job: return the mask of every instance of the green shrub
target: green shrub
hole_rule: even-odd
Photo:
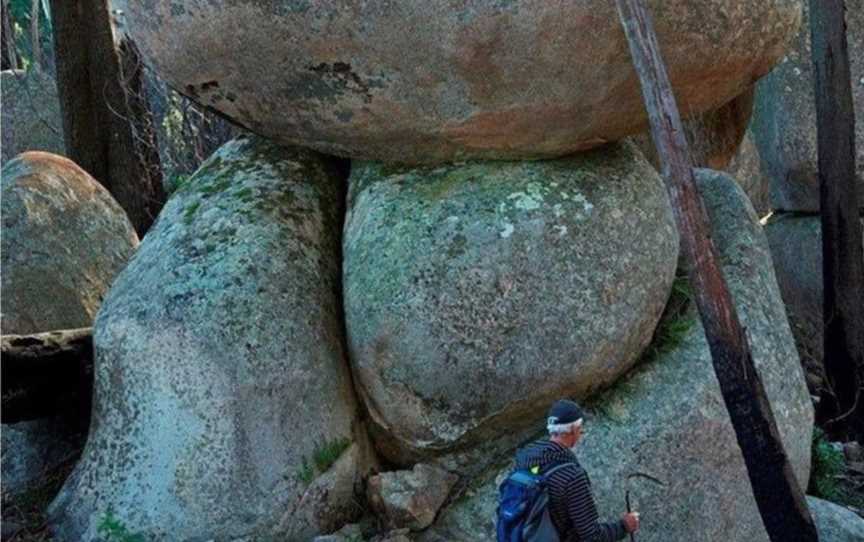
[[[838,477],[843,472],[845,463],[843,452],[834,448],[827,440],[823,431],[815,427],[812,438],[812,464],[809,493],[817,497],[834,502],[839,502],[844,499],[838,483]]]

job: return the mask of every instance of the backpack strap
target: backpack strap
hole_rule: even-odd
[[[542,475],[543,481],[547,481],[550,476],[554,473],[568,466],[574,465],[575,467],[576,463],[574,462],[567,462],[556,465]]]

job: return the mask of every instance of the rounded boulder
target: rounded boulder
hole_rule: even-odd
[[[538,162],[482,162],[443,167],[395,168],[375,163],[358,164],[352,172],[343,252],[345,312],[351,358],[358,386],[376,428],[376,446],[392,459],[405,464],[417,458],[444,453],[469,443],[518,432],[560,394],[583,396],[610,383],[631,366],[648,342],[668,296],[676,266],[678,239],[667,194],[657,173],[633,145],[614,145],[561,160]]]
[[[254,131],[282,143],[297,144],[338,155],[404,163],[428,163],[477,158],[504,159],[556,157],[617,140],[645,129],[648,121],[625,37],[614,2],[571,2],[474,0],[457,4],[444,0],[417,2],[369,2],[354,0],[326,0],[287,2],[281,0],[243,1],[212,0],[131,2],[115,0],[127,16],[124,27],[162,77],[178,89]],[[744,91],[779,60],[800,23],[800,0],[650,0],[649,4],[674,89],[683,111],[693,115],[717,108]]]
[[[26,152],[7,163],[2,170],[2,300],[2,329],[5,334],[26,334],[91,326],[101,302],[115,277],[123,268],[138,246],[138,238],[126,214],[106,189],[69,159],[45,152]]]

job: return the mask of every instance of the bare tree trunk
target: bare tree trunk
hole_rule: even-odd
[[[824,307],[824,363],[829,394],[820,404],[819,418],[831,435],[864,438],[864,402],[861,391],[864,362],[864,261],[856,178],[855,149],[855,124],[843,0],[810,0],[810,22],[817,116],[818,156],[823,253]]]
[[[721,269],[708,224],[707,214],[696,188],[687,141],[650,16],[643,0],[617,0],[620,17],[625,30],[651,124],[652,135],[662,167],[663,177],[670,196],[695,297],[711,352],[715,372],[742,452],[761,517],[771,540],[775,542],[818,541],[818,536],[805,500],[785,451],[759,374],[755,368],[746,336],[739,321],[734,303]]]
[[[142,66],[135,46],[127,42],[115,45],[110,11],[106,0],[51,0],[57,62],[57,80],[60,97],[66,146],[71,158],[103,184],[126,211],[139,234],[143,236],[154,220],[165,200],[152,120],[141,92]]]
[[[93,353],[91,328],[70,329],[27,335],[3,335],[0,357],[0,371],[2,378],[2,423],[13,423],[52,416],[78,408],[81,420],[87,420],[91,402]]]
[[[0,18],[2,26],[0,29],[0,55],[0,69],[5,70],[14,69],[18,69],[20,63],[15,43],[13,26],[7,0],[2,0],[0,3]]]

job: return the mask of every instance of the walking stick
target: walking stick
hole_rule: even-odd
[[[630,496],[630,481],[634,478],[643,478],[664,487],[667,485],[665,482],[649,474],[640,472],[633,472],[626,477],[626,482],[625,501],[627,513],[631,513],[632,512]],[[636,542],[635,534],[631,532],[629,535],[631,542]]]

